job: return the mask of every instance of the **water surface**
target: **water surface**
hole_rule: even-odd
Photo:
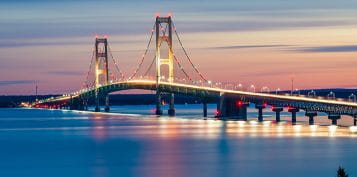
[[[152,106],[121,106],[112,108],[113,113],[106,114],[100,113],[89,113],[74,111],[28,109],[0,109],[0,176],[10,177],[67,176],[79,177],[83,176],[104,177],[134,176],[161,177],[167,176],[180,177],[184,176],[203,177],[231,176],[256,177],[299,177],[334,176],[338,166],[343,165],[351,176],[357,176],[356,162],[357,135],[351,132],[348,127],[333,127],[325,126],[330,122],[322,116],[317,122],[321,126],[307,126],[304,117],[299,117],[299,125],[293,126],[289,122],[275,123],[271,112],[266,112],[266,121],[260,124],[255,121],[256,113],[254,109],[249,109],[250,122],[236,121],[222,121],[211,118],[205,120],[201,117],[202,111],[200,105],[177,105],[177,117],[157,117],[151,115]],[[346,118],[340,122],[346,125],[350,124],[350,119]],[[209,105],[211,117],[214,111],[214,105]],[[284,112],[283,119],[288,120],[290,114]]]

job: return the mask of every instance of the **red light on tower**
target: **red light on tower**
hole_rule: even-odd
[[[106,40],[109,36],[108,35],[104,35],[104,37]]]
[[[168,13],[168,17],[172,17],[172,13],[170,13],[172,12]]]
[[[100,36],[97,35],[95,35],[95,39],[96,39]]]
[[[159,11],[158,13],[157,11],[155,14],[155,17],[159,17],[160,15]]]

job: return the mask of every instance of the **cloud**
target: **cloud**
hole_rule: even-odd
[[[73,71],[49,71],[51,72],[47,72],[47,74],[55,75],[70,76],[77,76],[84,75],[84,74],[83,72]]]
[[[213,47],[208,48],[211,49],[239,49],[254,48],[273,48],[288,47],[292,45],[231,45],[233,46],[229,46]]]
[[[340,52],[357,52],[357,45],[340,45],[338,46],[327,46],[309,47],[305,47],[289,49],[287,50],[300,52],[313,53],[323,53]]]
[[[56,42],[40,42],[42,41],[34,42],[30,42],[20,41],[18,42],[0,42],[0,48],[14,48],[23,47],[40,46],[57,46],[70,45],[74,45],[87,44],[84,42],[74,41]]]
[[[2,80],[4,81],[0,81],[0,86],[12,85],[27,84],[33,84],[37,81],[31,80]]]

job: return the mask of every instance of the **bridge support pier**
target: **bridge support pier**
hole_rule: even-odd
[[[95,112],[100,112],[100,108],[99,105],[96,105],[95,110]]]
[[[289,108],[288,111],[289,112],[293,113],[292,114],[292,124],[295,125],[297,121],[296,117],[296,113],[299,112],[299,109],[295,108]]]
[[[105,98],[105,112],[109,112],[110,110],[109,96],[109,94],[107,94]]]
[[[95,112],[100,112],[100,99],[98,94],[98,90],[96,90],[95,97]]]
[[[85,99],[84,106],[85,111],[88,111],[88,100],[86,100]]]
[[[86,109],[84,107],[84,102],[82,101],[78,101],[77,105],[78,103],[78,110],[84,111],[82,110]]]
[[[276,114],[276,122],[280,122],[281,121],[280,116],[280,112],[284,111],[283,110],[283,108],[281,107],[273,107],[272,112],[273,110]]]
[[[203,103],[203,117],[207,117],[207,102],[204,98]]]
[[[267,108],[266,107],[266,105],[264,104],[258,105],[260,104],[256,104],[255,107],[257,110],[258,108],[258,120],[259,122],[263,122],[263,109]]]
[[[158,115],[162,115],[161,104],[161,93],[158,91],[156,91],[156,107],[155,114]]]
[[[306,111],[305,116],[309,117],[309,125],[314,125],[314,117],[317,116],[317,112],[315,111]]]
[[[174,100],[174,95],[172,92],[170,95],[170,103],[168,113],[169,116],[175,116]]]
[[[239,108],[239,114],[241,119],[247,121],[247,107],[248,107],[250,103],[244,102],[243,103]]]
[[[72,99],[70,103],[69,108],[71,110],[84,110],[85,106],[85,104],[83,100],[79,99]]]
[[[226,95],[222,95],[218,104],[217,105],[217,113],[216,117],[224,119],[229,119],[242,120],[246,121],[247,119],[247,106],[250,104],[227,96]]]
[[[337,125],[337,120],[341,118],[341,115],[337,114],[333,114],[329,113],[328,118],[329,119],[331,120],[331,124],[333,125]]]
[[[68,104],[69,110],[73,110],[73,106],[74,102],[72,96],[71,94],[70,98],[69,105]]]

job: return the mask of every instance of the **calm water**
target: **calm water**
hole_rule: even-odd
[[[53,110],[19,109],[0,109],[0,177],[37,177],[41,176],[92,177],[129,177],[134,176],[143,177],[184,177],[188,176],[197,177],[239,176],[246,177],[301,177],[334,176],[338,166],[343,165],[351,176],[357,176],[357,133],[352,133],[348,127],[333,127],[325,126],[329,121],[321,116],[318,122],[319,126],[309,126],[302,122],[295,127],[288,122],[278,124],[268,121],[261,123],[254,121],[243,122],[239,121],[221,121],[213,119],[201,120],[201,105],[179,105],[177,117],[160,117],[150,116],[153,106],[129,106],[113,107],[112,112],[121,112],[108,114]],[[255,109],[249,109],[249,117],[254,119],[256,115]],[[343,118],[342,125],[349,125],[352,121],[347,118]],[[266,120],[272,119],[272,112],[266,112]],[[210,105],[210,112],[214,113],[214,105]],[[288,120],[290,114],[282,114]],[[304,121],[307,119],[300,116],[299,120]]]

